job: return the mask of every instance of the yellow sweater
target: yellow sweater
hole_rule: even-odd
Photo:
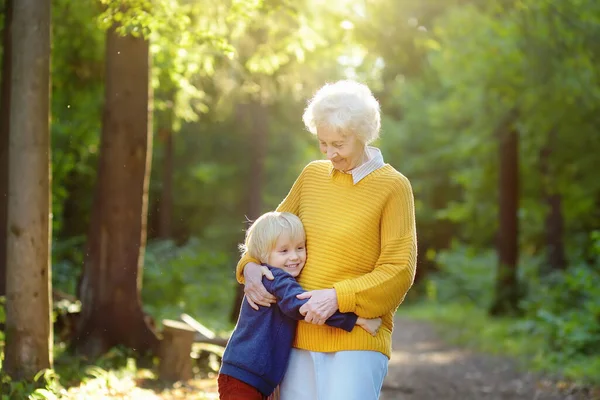
[[[413,193],[408,179],[387,164],[373,172],[354,185],[352,175],[333,170],[330,161],[315,161],[306,166],[277,210],[297,214],[303,222],[307,236],[307,261],[298,281],[305,290],[336,288],[340,312],[353,312],[364,318],[382,317],[382,326],[377,336],[373,337],[361,328],[355,328],[351,333],[325,325],[316,325],[299,321],[294,347],[311,351],[330,352],[345,350],[368,350],[381,352],[390,358],[393,316],[412,284],[415,276],[417,251]],[[243,268],[250,261],[258,262],[245,254],[238,264],[236,274],[239,282],[243,284]]]

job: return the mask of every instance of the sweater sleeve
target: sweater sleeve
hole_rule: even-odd
[[[394,186],[382,211],[380,226],[380,240],[381,248],[379,257],[372,271],[359,277],[341,281],[335,284],[340,312],[353,312],[364,318],[374,318],[396,309],[401,303],[414,281],[416,269],[417,243],[415,220],[414,200],[410,182],[403,175]]]
[[[298,215],[303,182],[307,171],[310,165],[309,163],[303,170],[293,185],[288,194],[275,210],[281,212],[289,212]],[[245,284],[243,272],[245,265],[252,262],[260,264],[260,261],[255,259],[244,253],[236,266],[236,278],[239,283]]]
[[[293,319],[298,320],[303,320],[304,316],[298,310],[309,300],[305,299],[297,299],[297,295],[306,292],[291,275],[284,273],[286,275],[280,274],[276,274],[275,279],[271,281],[267,279],[262,279],[267,290],[277,297],[277,305],[284,314]],[[330,326],[339,328],[349,332],[353,329],[356,323],[358,316],[353,313],[342,313],[337,310],[325,323]]]

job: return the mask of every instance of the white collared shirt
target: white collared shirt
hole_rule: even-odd
[[[346,173],[353,175],[352,176],[354,185],[355,185],[371,173],[385,165],[381,151],[377,147],[367,146],[366,148],[368,159],[366,162]],[[331,171],[332,174],[335,170],[333,167]]]

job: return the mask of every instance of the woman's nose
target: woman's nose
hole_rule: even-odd
[[[329,160],[331,160],[337,156],[337,152],[333,149],[329,149],[328,147],[327,152],[327,156]]]

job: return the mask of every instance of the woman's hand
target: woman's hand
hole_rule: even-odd
[[[299,299],[310,299],[299,310],[300,314],[305,315],[305,321],[314,324],[323,325],[327,319],[335,313],[338,309],[337,295],[335,289],[324,289],[322,290],[316,290],[302,293],[296,296]]]
[[[249,305],[256,310],[259,309],[258,305],[269,307],[271,304],[276,302],[276,297],[267,291],[262,282],[262,277],[264,276],[270,280],[274,279],[273,275],[267,267],[251,262],[244,267],[244,275],[245,281],[244,292]]]

